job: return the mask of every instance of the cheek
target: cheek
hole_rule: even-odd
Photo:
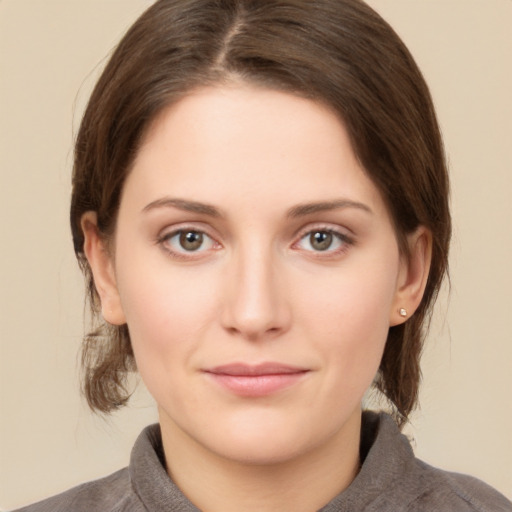
[[[303,294],[304,299],[301,316],[309,320],[307,326],[309,339],[314,340],[326,359],[326,367],[332,372],[331,379],[344,379],[346,385],[363,392],[371,382],[379,366],[389,330],[389,316],[395,294],[399,260],[398,252],[391,249],[388,254],[380,252],[381,258],[369,257],[339,268],[324,279],[316,280],[316,294]],[[395,267],[395,272],[389,271]]]
[[[211,282],[213,277],[206,274],[194,277],[190,273],[198,270],[177,270],[161,255],[151,258],[145,253],[125,252],[129,257],[121,258],[116,262],[119,290],[123,309],[127,322],[138,368],[144,381],[151,388],[149,381],[168,380],[178,373],[186,370],[186,362],[203,337],[209,321],[215,314],[215,301],[214,296],[215,284]],[[173,367],[173,372],[169,372],[169,365]]]
[[[157,281],[151,276],[137,283],[135,280],[122,290],[122,298],[137,368],[143,382],[158,404],[174,404],[173,407],[182,407],[179,393],[170,394],[170,390],[178,391],[189,376],[191,359],[202,337],[204,321],[208,314],[206,307],[193,294],[189,287],[185,286],[182,292],[179,291],[181,283],[175,279],[172,287],[162,275]],[[168,402],[172,395],[172,402]]]

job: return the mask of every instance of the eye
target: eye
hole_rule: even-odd
[[[299,242],[296,244],[300,249],[308,251],[316,252],[335,253],[343,251],[348,245],[352,244],[352,240],[344,234],[328,229],[316,229],[308,232],[300,238]]]
[[[168,251],[175,254],[198,253],[212,249],[216,246],[216,242],[204,232],[190,229],[184,229],[165,234],[159,241],[164,247]]]

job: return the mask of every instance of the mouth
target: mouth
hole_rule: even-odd
[[[224,365],[214,367],[203,371],[209,378],[226,390],[237,395],[245,397],[261,397],[274,394],[301,382],[310,371],[309,369],[277,363],[271,362],[255,365],[251,365],[243,363],[235,363]]]

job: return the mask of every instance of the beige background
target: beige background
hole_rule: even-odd
[[[105,421],[91,416],[81,401],[76,386],[77,353],[82,331],[82,280],[74,261],[67,222],[72,140],[84,103],[105,56],[131,22],[151,2],[139,0],[0,0],[0,215],[1,221],[0,286],[0,508],[7,509],[48,496],[85,480],[98,477],[126,465],[133,440],[142,427],[156,418],[151,399],[141,390],[131,408]],[[453,284],[449,304],[445,294],[440,301],[424,361],[422,405],[407,432],[415,438],[418,455],[434,465],[477,475],[512,498],[512,342],[511,325],[512,287],[511,257],[512,249],[512,0],[371,0],[371,4],[389,20],[410,47],[431,86],[444,134],[451,167],[455,232],[451,262]]]

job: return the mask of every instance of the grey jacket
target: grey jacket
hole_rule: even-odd
[[[365,412],[363,416],[361,451],[362,468],[350,486],[322,508],[318,512],[423,512],[427,511],[444,512],[512,512],[512,503],[499,493],[480,481],[465,475],[445,472],[430,466],[415,458],[407,438],[401,434],[393,420],[385,414]],[[132,452],[129,466],[105,478],[81,485],[57,496],[19,510],[18,512],[197,512],[197,508],[184,496],[166,473],[159,426],[153,425],[145,429],[138,438]]]

